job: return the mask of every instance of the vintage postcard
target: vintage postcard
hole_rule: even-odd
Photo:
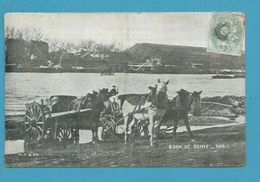
[[[171,13],[6,13],[4,21],[5,29],[5,162],[7,167],[152,167],[191,166],[198,167],[245,166],[245,30],[245,15],[239,12]]]

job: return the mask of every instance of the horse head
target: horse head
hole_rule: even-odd
[[[150,90],[148,102],[149,100],[155,107],[164,109],[168,104],[168,97],[166,91],[167,93],[168,85],[169,81],[162,81],[159,79],[158,78],[158,82],[154,87],[150,86],[149,88]]]
[[[168,89],[168,86],[169,80],[165,81],[161,81],[159,78],[158,81],[157,92],[159,92],[166,93]]]
[[[190,103],[193,115],[196,116],[200,116],[201,114],[201,99],[200,94],[201,96],[202,91],[195,91],[191,94],[190,99]]]
[[[191,102],[194,102],[199,103],[200,101],[200,96],[202,92],[202,91],[197,92],[199,91],[197,91],[193,91],[195,92],[191,93]]]
[[[194,116],[198,116],[201,115],[200,112],[200,96],[202,92],[203,91],[196,92],[198,91],[194,91],[193,93],[188,92],[187,90],[181,89],[181,90],[176,92],[178,93],[180,99],[180,103],[179,103],[181,108],[187,111],[189,111],[191,110]]]
[[[148,95],[148,100],[146,101],[150,102],[154,102],[156,97],[157,89],[157,84],[154,86],[150,86],[148,87],[150,91]]]
[[[181,108],[182,109],[188,112],[188,110],[189,112],[191,108],[190,107],[191,104],[190,99],[190,92],[188,92],[188,91],[184,89],[179,89],[181,90],[177,91],[177,93],[179,97],[179,104]]]
[[[98,99],[103,102],[105,102],[109,100],[109,90],[107,88],[106,88],[99,89],[99,92],[97,94]]]

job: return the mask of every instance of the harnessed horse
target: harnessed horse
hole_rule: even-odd
[[[105,106],[105,104],[109,99],[108,89],[100,89],[96,95],[93,95],[93,98],[91,98],[91,112],[90,116],[91,126],[92,136],[92,140],[94,143],[97,139],[98,141],[98,129],[99,125],[98,125],[100,121],[100,115],[103,110],[104,110]]]
[[[99,89],[99,92],[93,91],[93,93],[89,93],[85,96],[80,98],[75,99],[69,106],[69,109],[79,111],[80,109],[91,108],[90,117],[89,116],[90,125],[90,129],[92,132],[92,140],[94,143],[97,139],[98,141],[98,130],[100,117],[100,113],[104,110],[105,106],[105,104],[109,99],[108,89]]]
[[[173,100],[169,101],[168,109],[162,119],[162,123],[165,122],[170,121],[174,121],[173,135],[176,140],[176,133],[179,121],[183,120],[188,132],[191,139],[193,140],[193,135],[191,131],[188,119],[188,114],[191,110],[193,111],[193,115],[196,116],[200,115],[200,95],[203,91],[198,92],[194,91],[193,93],[188,92],[187,90],[182,89],[179,91],[177,91],[178,94]]]
[[[150,136],[150,145],[153,146],[154,144],[154,138],[156,134],[155,131],[155,124],[156,120],[158,124],[159,125],[165,112],[166,112],[168,100],[167,91],[167,86],[169,82],[170,81],[163,82],[158,79],[158,84],[154,87],[149,86],[150,92],[149,94],[131,94],[121,95],[117,98],[119,98],[121,102],[121,106],[123,114],[124,120],[125,135],[124,139],[126,144],[128,140],[128,128],[130,123],[135,119],[141,121],[139,120],[149,119],[149,126],[148,128]]]

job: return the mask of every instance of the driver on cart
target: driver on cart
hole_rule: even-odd
[[[111,86],[113,87],[112,88],[109,92],[109,98],[111,99],[109,99],[113,106],[115,111],[119,111],[119,109],[118,98],[117,98],[119,91],[118,92],[118,88],[115,84]]]
[[[111,90],[109,91],[109,95],[110,101],[114,103],[115,102],[117,101],[117,95],[119,92],[117,87],[115,86],[117,85],[113,85]]]
[[[111,90],[109,91],[109,95],[110,97],[114,96],[118,94],[118,88],[115,86],[117,85],[113,85]]]

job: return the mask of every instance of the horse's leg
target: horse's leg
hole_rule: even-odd
[[[94,111],[92,111],[90,117],[90,129],[92,133],[92,143],[95,143],[95,115]]]
[[[97,132],[98,128],[96,124],[97,123],[91,123],[94,125],[91,127],[92,135],[92,142],[95,143],[97,139]]]
[[[193,135],[191,131],[188,119],[188,115],[186,114],[184,117],[184,122],[188,132],[191,139],[193,140]]]
[[[161,122],[162,118],[160,117],[159,117],[154,121],[155,125],[154,123],[154,129],[155,137],[158,135],[160,127],[161,127]],[[156,122],[157,120],[157,124]]]
[[[75,126],[74,133],[74,143],[78,144],[79,142],[79,136],[80,138],[79,133],[79,122],[74,122]]]
[[[101,131],[101,140],[104,140],[104,128],[105,126],[103,124]]]
[[[99,141],[103,141],[103,133],[102,135],[103,131],[103,126],[97,126],[97,140]]]
[[[149,126],[150,140],[150,146],[153,146],[154,144],[154,115],[150,113],[149,116]]]
[[[125,128],[124,135],[125,133],[124,139],[126,145],[128,138],[128,133],[127,135],[128,129],[128,119],[129,117],[128,116],[124,116],[124,130]]]
[[[95,128],[95,137],[96,141],[99,141],[98,130],[99,128],[98,123],[96,123]]]
[[[178,126],[179,120],[181,119],[178,118],[174,120],[173,136],[176,141],[177,140],[177,136],[176,133]]]
[[[92,143],[95,143],[95,133],[93,132],[95,132],[93,128],[91,129],[92,135]]]
[[[94,131],[94,140],[97,141],[98,140],[97,133],[98,127],[95,126]]]
[[[144,133],[144,136],[148,136],[149,135],[149,129],[148,129],[149,123],[148,124],[146,123],[143,125],[143,133]],[[146,120],[145,122],[147,122]],[[149,122],[149,121],[148,122]]]
[[[176,132],[178,127],[178,124],[181,118],[182,112],[181,114],[181,110],[177,110],[176,113],[176,119],[175,117],[174,121],[173,136],[175,140],[177,140],[177,136]]]
[[[163,118],[166,112],[166,111],[167,110],[163,111],[160,115],[158,119],[158,125],[156,127],[156,133],[155,133],[156,135],[157,137],[160,131],[160,127],[161,128],[163,122]]]

